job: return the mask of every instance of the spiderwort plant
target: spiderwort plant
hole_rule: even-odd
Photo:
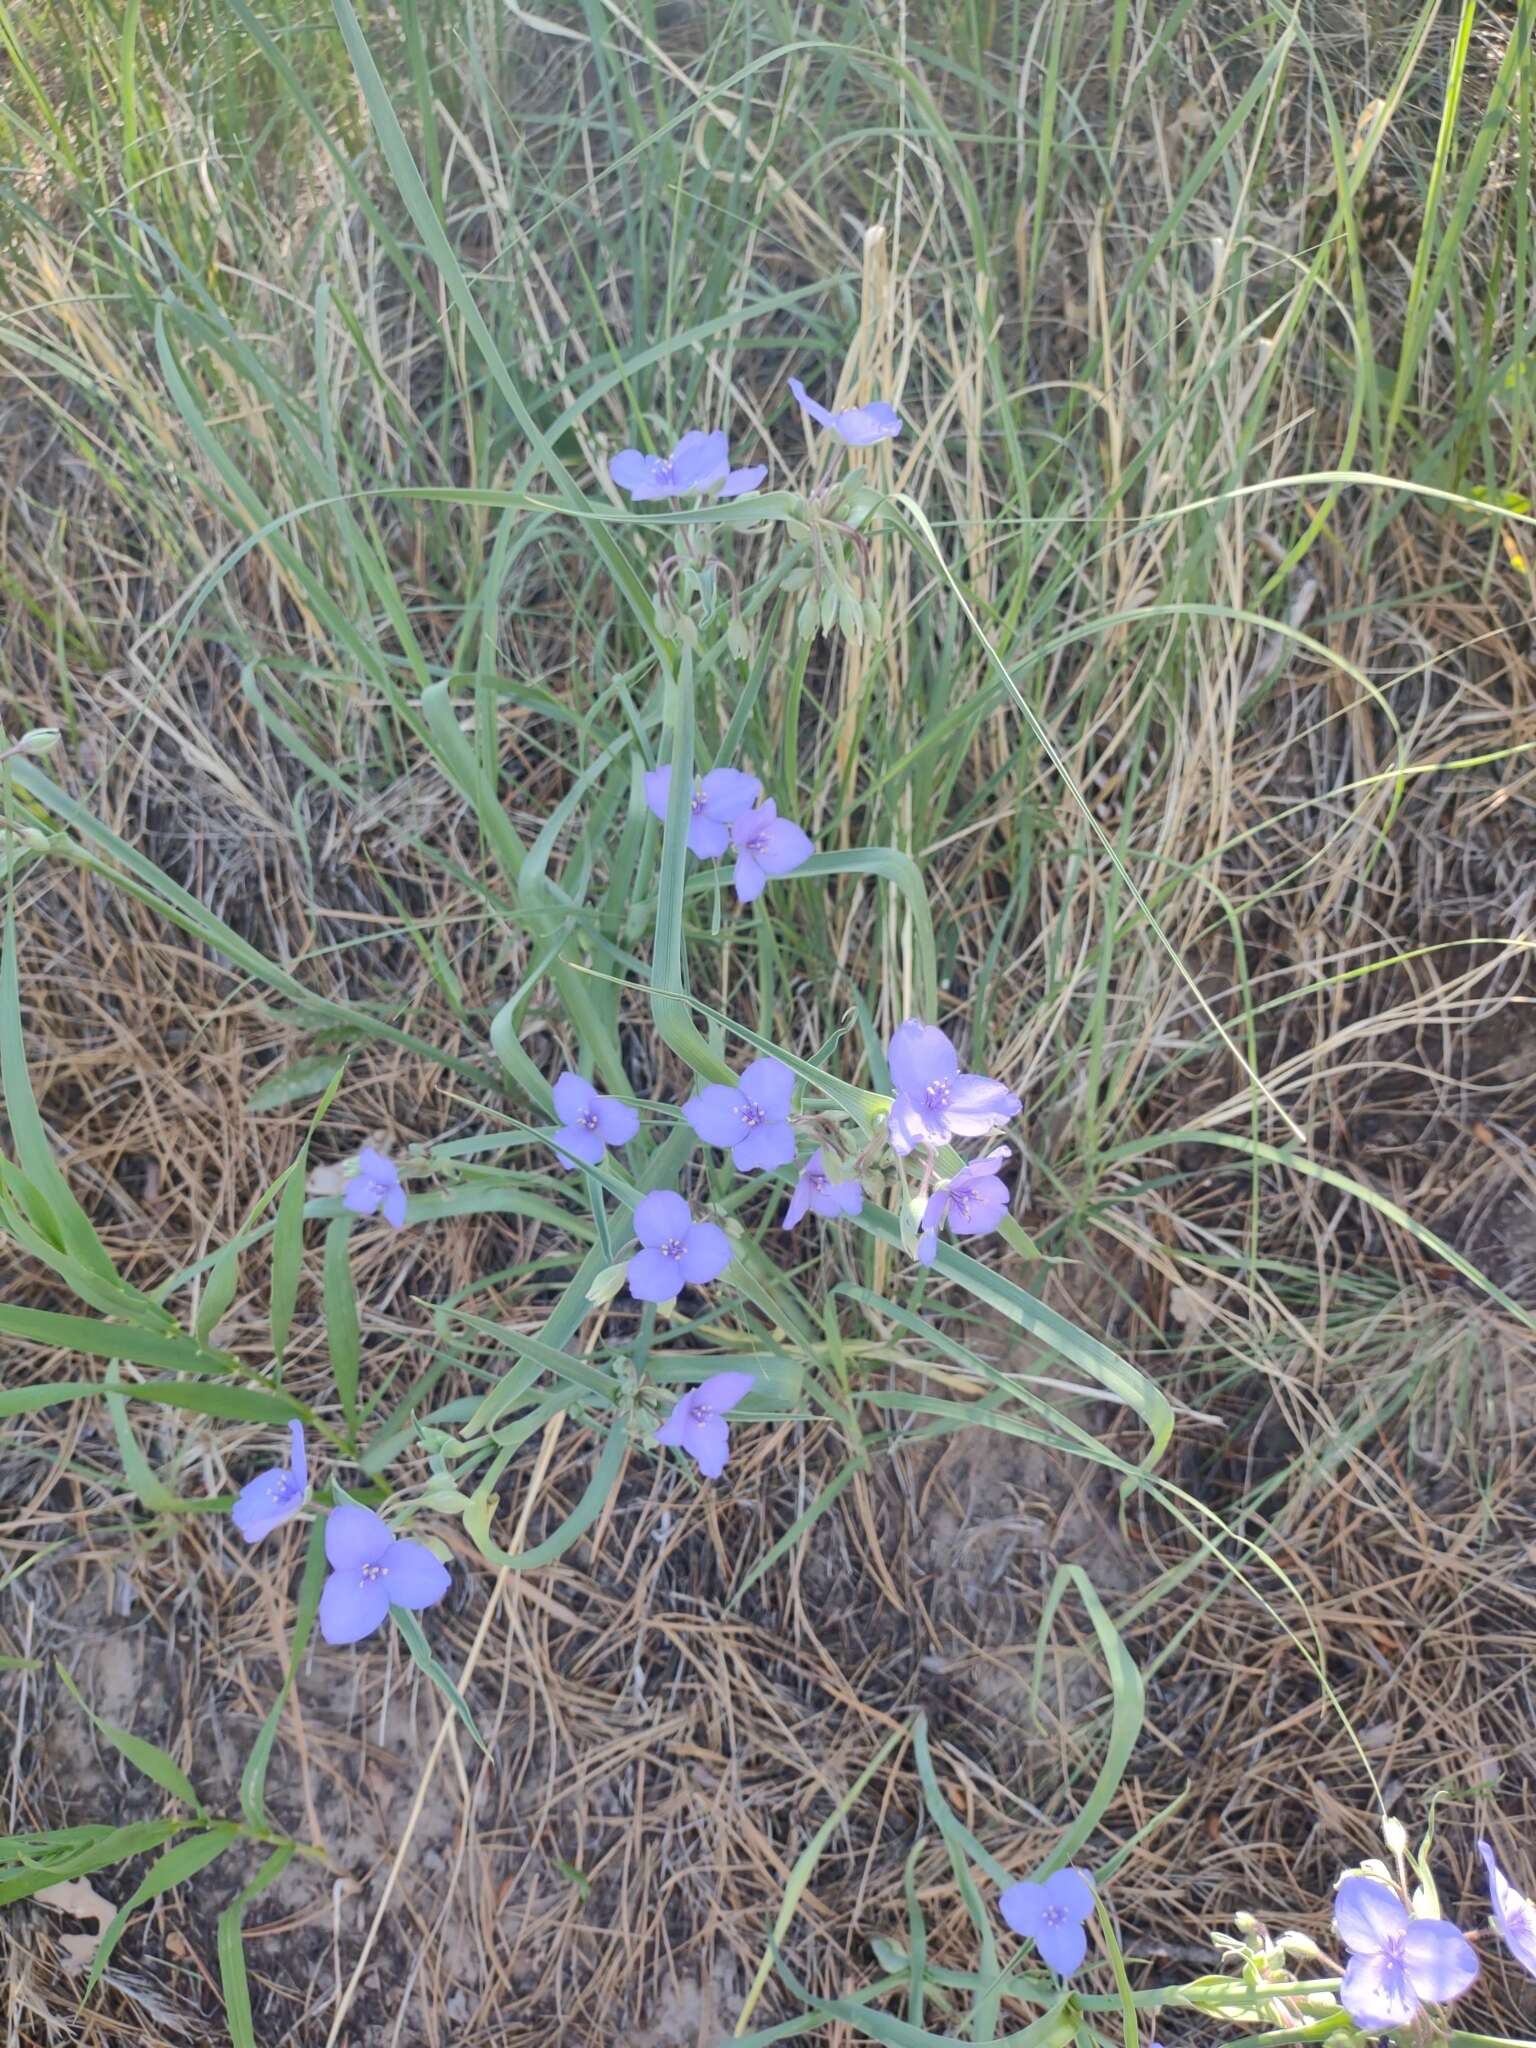
[[[1487,1841],[1479,1840],[1477,1848],[1486,1868],[1493,1922],[1504,1943],[1526,1971],[1536,1977],[1536,1905],[1510,1883],[1499,1865],[1494,1851]]]
[[[303,1425],[297,1420],[290,1422],[290,1467],[268,1469],[247,1483],[236,1498],[231,1513],[236,1527],[248,1543],[254,1545],[299,1512],[308,1498],[309,1480]]]
[[[730,1150],[734,1165],[742,1172],[767,1171],[792,1162],[796,1148],[795,1133],[789,1120],[794,1084],[794,1074],[778,1060],[764,1056],[745,1068],[736,1087],[711,1083],[683,1107],[684,1118],[703,1142]]]
[[[900,416],[892,405],[882,399],[833,412],[810,397],[801,381],[792,377],[787,382],[802,411],[850,447],[870,446],[895,437],[903,428]]]
[[[958,1054],[946,1032],[910,1017],[897,1028],[888,1043],[887,1056],[895,1096],[886,1123],[892,1150],[905,1157],[919,1145],[936,1146],[961,1137],[982,1136],[1019,1114],[1021,1101],[998,1080],[960,1071]]]
[[[709,1377],[696,1388],[680,1396],[671,1413],[655,1432],[656,1444],[683,1449],[694,1460],[702,1476],[714,1480],[723,1474],[729,1455],[729,1432],[726,1418],[730,1410],[737,1406],[757,1384],[755,1374],[730,1370]]]
[[[407,1198],[394,1163],[387,1156],[365,1146],[359,1153],[355,1173],[348,1181],[342,1195],[342,1206],[353,1214],[364,1216],[380,1213],[392,1228],[398,1229],[404,1225],[406,1218]]]
[[[1469,1941],[1451,1922],[1436,1918],[1415,1918],[1391,1886],[1371,1877],[1352,1875],[1341,1880],[1335,1895],[1335,1926],[1349,1954],[1339,1998],[1355,2025],[1367,2033],[1393,2031],[1410,2025],[1426,2005],[1445,2005],[1464,1993],[1477,1978],[1479,1965]]]
[[[808,1211],[826,1219],[855,1217],[860,1214],[864,1197],[862,1185],[858,1179],[834,1180],[827,1171],[822,1148],[817,1148],[810,1156],[798,1178],[783,1217],[781,1227],[788,1230],[794,1229]]]
[[[695,1220],[685,1200],[673,1190],[655,1190],[642,1197],[634,1211],[634,1229],[641,1248],[627,1263],[626,1276],[630,1294],[639,1301],[663,1303],[675,1300],[686,1284],[702,1285],[717,1278],[731,1261],[733,1249],[725,1232],[713,1223]]]
[[[1095,1909],[1095,1893],[1085,1873],[1068,1866],[1040,1882],[1020,1881],[1004,1889],[998,1901],[1000,1914],[1013,1932],[1032,1941],[1046,1965],[1064,1979],[1078,1969],[1085,1958],[1087,1945],[1086,1924]]]
[[[715,491],[724,499],[755,491],[767,474],[766,464],[732,471],[729,466],[728,437],[722,429],[708,432],[695,429],[684,434],[668,456],[647,456],[635,448],[624,448],[609,460],[609,475],[636,503]]]
[[[563,1166],[573,1158],[593,1166],[602,1164],[607,1146],[624,1146],[638,1133],[639,1116],[635,1108],[602,1095],[589,1082],[568,1069],[556,1080],[552,1092],[555,1111],[562,1122],[553,1139],[558,1161]]]
[[[377,1512],[345,1501],[330,1510],[325,1529],[325,1555],[331,1571],[322,1588],[318,1621],[323,1638],[332,1645],[348,1645],[373,1632],[385,1619],[391,1605],[419,1611],[442,1600],[452,1582],[446,1566],[424,1544],[395,1535]]]
[[[1011,1155],[1010,1147],[1002,1146],[973,1161],[935,1189],[922,1210],[917,1256],[920,1263],[931,1266],[937,1255],[938,1231],[946,1226],[955,1236],[979,1235],[994,1231],[1008,1211],[1009,1191],[997,1171]]]
[[[742,813],[731,822],[730,837],[737,856],[732,879],[740,904],[750,904],[760,896],[769,878],[783,876],[801,867],[815,850],[812,840],[796,823],[779,817],[775,801],[770,800]]]
[[[723,767],[712,770],[694,782],[686,845],[697,857],[713,859],[725,855],[731,843],[731,826],[758,802],[763,790],[757,778],[739,770]],[[663,766],[644,774],[645,803],[653,815],[665,822],[671,785],[671,767]]]

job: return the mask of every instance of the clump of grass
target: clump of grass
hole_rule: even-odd
[[[676,2038],[788,2016],[890,1977],[844,2027],[1032,2013],[975,1954],[991,1938],[933,1787],[1000,1870],[1041,1864],[1103,1774],[1094,1819],[1138,1976],[1241,1904],[1291,1918],[1376,1841],[1361,1750],[1404,1810],[1447,1793],[1460,1860],[1495,1766],[1504,1813],[1531,1815],[1508,1642],[1518,1637],[1529,1250],[1523,1176],[1526,809],[1530,28],[1419,13],[1382,23],[1363,64],[1307,16],[933,7],[891,39],[875,11],[610,9],[570,24],[455,4],[324,23],[222,0],[203,19],[86,10],[63,32],[9,29],[5,313],[17,383],[2,573],[17,718],[64,729],[63,767],[14,777],[6,858],[18,925],[7,1100],[15,1152],[52,1210],[92,1232],[173,1371],[242,1402],[25,1406],[47,1386],[104,1383],[78,1328],[33,1321],[0,1459],[24,1560],[12,1829],[85,1821],[42,1731],[83,1631],[70,1559],[105,1549],[158,1633],[180,1623],[163,1587],[194,1586],[188,1690],[153,1730],[219,1814],[230,1754],[193,1755],[215,1700],[245,1753],[296,1660],[284,1607],[198,1508],[250,1469],[236,1424],[273,1386],[338,1429],[364,1482],[443,1487],[442,1447],[512,1375],[491,1464],[458,1468],[496,1552],[548,1562],[475,1582],[487,1604],[442,1616],[435,1644],[501,1771],[419,1681],[326,1658],[272,1726],[284,1840],[333,1848],[375,1807],[383,1856],[330,1954],[319,1878],[288,1864],[252,1945],[252,2014],[335,2033],[363,2013],[408,2040],[493,2020],[507,2039],[606,2039],[671,1999]],[[548,1167],[534,1077],[594,1058],[661,1103],[742,1051],[720,1022],[875,1086],[891,1026],[934,1004],[1025,1096],[1023,1230],[984,1294],[913,1295],[894,1235],[838,1235],[786,1261],[766,1215],[744,1210],[771,1294],[660,1331],[585,1301],[613,1233]],[[603,498],[611,449],[728,416],[738,460],[770,447],[775,488],[811,475],[783,375],[899,400],[911,431],[868,465],[884,503],[858,567],[879,631],[799,638],[778,538],[729,533],[753,651],[698,663],[691,723],[658,694],[647,573],[660,541]],[[707,759],[727,740],[796,806],[828,857],[787,916],[726,918],[632,824],[630,760],[654,758],[664,729]],[[706,1351],[759,1360],[777,1412],[721,1501],[663,1493],[611,1414],[634,1351],[667,1384]],[[297,1227],[304,1171],[368,1140],[415,1152],[427,1193],[405,1247]],[[165,1935],[107,1974],[118,2015],[202,2009]],[[80,1272],[17,1233],[27,1316],[79,1313]],[[1058,1563],[1086,1564],[1124,1666],[1077,1641],[1083,1609],[1048,1597]],[[1397,240],[1371,241],[1360,206],[1384,173],[1407,193]],[[940,1732],[926,1774],[905,1748],[864,1772],[918,1707]],[[1178,1424],[1162,1479],[1136,1473],[1165,1398]],[[409,1985],[398,2013],[369,2015],[369,1967]],[[1106,1741],[1138,1666],[1154,1711]],[[22,1054],[49,1130],[27,1139]],[[892,1943],[927,1913],[922,1965]],[[324,1960],[285,1969],[290,1927]],[[68,1010],[38,970],[70,963]]]

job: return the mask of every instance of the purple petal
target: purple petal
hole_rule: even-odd
[[[942,1228],[950,1209],[950,1194],[947,1186],[936,1189],[926,1201],[920,1220],[920,1228],[926,1231],[934,1231]]]
[[[1019,1099],[997,1081],[979,1075],[959,1074],[952,1079],[946,1112],[952,1131],[963,1136],[980,1136],[1019,1114],[1021,1106]]]
[[[781,1222],[781,1229],[793,1230],[803,1218],[811,1204],[813,1198],[808,1178],[803,1173],[795,1185]]]
[[[957,1076],[959,1065],[957,1052],[947,1035],[938,1027],[924,1025],[919,1019],[912,1018],[903,1022],[892,1035],[886,1050],[894,1094],[919,1096],[929,1084]]]
[[[288,1471],[275,1467],[255,1477],[242,1488],[232,1507],[231,1517],[240,1533],[249,1544],[258,1542],[297,1513],[303,1502],[303,1493]]]
[[[688,1205],[679,1194],[670,1190],[655,1190],[643,1196],[635,1208],[633,1220],[635,1233],[642,1246],[654,1246],[666,1239],[685,1236],[692,1220]]]
[[[666,1302],[676,1299],[684,1282],[680,1261],[666,1256],[654,1248],[645,1248],[631,1258],[625,1271],[630,1294],[637,1300],[652,1302]]]
[[[694,1458],[702,1475],[714,1480],[722,1475],[729,1457],[729,1429],[724,1417],[716,1414],[703,1421],[689,1419],[685,1425],[682,1441],[683,1448]]]
[[[686,1410],[687,1394],[679,1397],[672,1410],[655,1432],[654,1441],[660,1445],[679,1448],[683,1446],[689,1425]]]
[[[712,1223],[700,1222],[693,1225],[687,1234],[683,1256],[679,1262],[684,1276],[691,1284],[699,1285],[714,1280],[730,1262],[733,1254],[730,1240],[724,1231]]]
[[[903,1094],[897,1096],[887,1117],[887,1134],[893,1150],[901,1157],[909,1155],[918,1145],[932,1142],[924,1117],[910,1096]]]
[[[327,1560],[335,1572],[357,1572],[363,1565],[380,1561],[394,1539],[381,1517],[372,1510],[349,1502],[343,1502],[331,1509],[326,1522],[324,1546]]]
[[[733,872],[732,880],[740,903],[744,905],[755,901],[761,894],[767,878],[764,870],[751,853],[740,849]]]
[[[398,1182],[398,1172],[393,1160],[366,1146],[360,1150],[358,1157],[358,1170],[363,1177],[388,1185]]]
[[[854,1218],[861,1213],[863,1198],[862,1184],[857,1179],[845,1182],[831,1182],[821,1199],[820,1213],[826,1216],[841,1215]]]
[[[729,1414],[756,1386],[757,1374],[736,1370],[727,1370],[711,1376],[699,1384],[686,1398],[702,1403],[720,1414]]]
[[[562,1125],[575,1125],[583,1113],[591,1109],[598,1099],[592,1084],[572,1071],[564,1071],[553,1085],[552,1097],[555,1114]]]
[[[654,816],[664,821],[666,816],[670,789],[671,770],[669,766],[663,766],[646,772],[643,777],[646,806]]]
[[[789,1115],[795,1082],[793,1071],[773,1057],[762,1057],[751,1062],[741,1075],[739,1086],[742,1095],[776,1121],[785,1119]]]
[[[1491,1906],[1494,1922],[1504,1942],[1525,1969],[1536,1976],[1536,1907],[1507,1880],[1490,1845],[1485,1841],[1478,1841],[1477,1848],[1487,1868]]]
[[[373,1632],[386,1619],[389,1603],[387,1582],[379,1578],[363,1580],[360,1571],[337,1570],[325,1581],[319,1607],[319,1626],[324,1640],[333,1645],[350,1644]]]
[[[999,1899],[999,1909],[1005,1922],[1013,1932],[1022,1937],[1033,1938],[1039,1921],[1039,1916],[1046,1904],[1041,1884],[1030,1881],[1019,1881],[1003,1890]]]
[[[605,1156],[604,1141],[600,1134],[577,1126],[566,1126],[557,1131],[552,1142],[558,1154],[575,1159],[592,1166],[601,1164]]]
[[[669,457],[673,480],[673,490],[679,494],[707,489],[724,480],[728,469],[728,438],[724,431],[707,432],[693,430],[683,435]]]
[[[1047,1904],[1061,1908],[1079,1921],[1085,1921],[1094,1913],[1096,1901],[1095,1893],[1091,1883],[1084,1873],[1071,1866],[1054,1873],[1043,1881],[1042,1889]]]
[[[745,1105],[741,1089],[720,1084],[708,1084],[699,1094],[683,1105],[684,1118],[700,1139],[709,1144],[726,1147],[736,1144],[744,1135],[743,1112]]]
[[[815,851],[813,842],[798,825],[787,819],[776,818],[755,834],[752,846],[753,857],[769,877],[784,875],[800,867]]]
[[[721,487],[720,493],[721,499],[732,498],[754,492],[760,486],[767,474],[767,464],[730,471]]]
[[[449,1589],[451,1577],[444,1563],[425,1545],[401,1537],[393,1542],[381,1562],[380,1568],[387,1591],[388,1603],[411,1609],[426,1608],[441,1600]]]
[[[384,1219],[393,1228],[398,1230],[405,1224],[407,1212],[407,1196],[403,1187],[397,1185],[386,1190],[383,1195],[381,1208]]]
[[[1440,1919],[1411,1920],[1404,1942],[1404,1968],[1410,1989],[1422,1999],[1438,2004],[1446,2004],[1466,1991],[1478,1976],[1478,1959],[1470,1943],[1453,1924]]]
[[[732,1149],[732,1159],[738,1170],[744,1172],[767,1171],[793,1162],[796,1148],[794,1129],[786,1122],[764,1123],[747,1133]]]
[[[924,1266],[932,1266],[936,1259],[938,1248],[938,1237],[935,1229],[927,1229],[920,1233],[916,1250],[916,1260]]]
[[[901,431],[902,422],[894,407],[886,401],[878,400],[864,405],[845,409],[836,414],[831,422],[833,429],[846,444],[852,446],[867,446],[892,438]]]
[[[341,1197],[343,1207],[351,1213],[364,1216],[372,1215],[379,1207],[385,1191],[376,1181],[359,1174],[348,1181]]]
[[[1009,1192],[1005,1183],[996,1178],[984,1177],[969,1184],[963,1204],[951,1199],[949,1214],[949,1229],[957,1236],[984,1234],[994,1231],[1007,1212],[1009,1205]]]
[[[1382,1954],[1355,1954],[1345,1970],[1340,1993],[1340,2000],[1353,2022],[1365,2032],[1394,2030],[1408,2025],[1419,2011],[1419,2002],[1408,1988],[1402,1965]]]
[[[633,1106],[605,1097],[596,1097],[595,1102],[598,1125],[598,1136],[609,1146],[621,1146],[630,1141],[637,1133],[639,1126],[639,1113]]]
[[[691,816],[687,836],[687,847],[698,859],[718,859],[727,851],[730,843],[728,826],[723,822],[700,813]]]
[[[290,1460],[293,1479],[302,1497],[307,1495],[309,1487],[309,1478],[306,1447],[302,1422],[296,1419],[290,1422]]]
[[[743,771],[727,768],[716,768],[704,776],[701,785],[705,815],[728,825],[756,804],[761,795],[761,784],[757,778]]]
[[[1349,1876],[1342,1880],[1335,1894],[1334,1924],[1346,1946],[1353,1954],[1369,1956],[1380,1953],[1387,1943],[1401,1937],[1408,1926],[1409,1917],[1406,1907],[1396,1893],[1380,1881],[1360,1876]]]
[[[1012,1156],[1011,1147],[1002,1145],[966,1164],[950,1181],[951,1188],[969,1186],[984,1179],[997,1177],[998,1170]]]
[[[636,449],[630,448],[618,452],[609,459],[609,474],[614,484],[634,496],[655,494],[646,487],[652,483],[656,466],[655,458],[648,457]]]
[[[834,426],[834,418],[830,411],[816,401],[810,398],[803,384],[797,379],[792,377],[787,380],[790,389],[801,408],[822,426],[830,428]]]
[[[1068,1977],[1081,1966],[1087,1950],[1087,1937],[1085,1925],[1073,1919],[1064,1923],[1042,1921],[1036,1927],[1034,1938],[1036,1947],[1043,1961],[1060,1976]]]

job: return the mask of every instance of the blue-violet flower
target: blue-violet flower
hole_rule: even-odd
[[[729,1370],[713,1376],[679,1397],[670,1415],[657,1430],[655,1440],[658,1444],[681,1448],[693,1457],[704,1477],[715,1480],[723,1473],[729,1454],[729,1433],[725,1415],[749,1393],[756,1382],[755,1374]]]

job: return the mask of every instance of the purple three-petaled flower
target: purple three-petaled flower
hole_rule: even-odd
[[[355,1214],[367,1216],[381,1211],[386,1222],[397,1229],[403,1226],[406,1216],[407,1199],[396,1166],[387,1156],[365,1146],[359,1153],[355,1173],[348,1181],[342,1195],[342,1207]]]
[[[291,1468],[272,1468],[255,1477],[242,1488],[232,1507],[232,1520],[248,1543],[255,1544],[296,1514],[303,1505],[308,1493],[308,1468],[302,1423],[296,1420],[290,1421]]]
[[[1362,1876],[1348,1876],[1336,1888],[1334,1922],[1350,1954],[1339,1996],[1348,2015],[1364,2033],[1392,2031],[1409,2026],[1425,2003],[1444,2005],[1465,1992],[1478,1975],[1478,1958],[1463,1934],[1445,1919],[1412,1919],[1402,1900],[1384,1882]]]
[[[735,1166],[744,1172],[768,1170],[792,1162],[795,1152],[795,1136],[789,1118],[794,1082],[793,1073],[778,1060],[767,1057],[753,1061],[743,1072],[736,1087],[710,1083],[682,1108],[684,1117],[704,1143],[730,1149]]]
[[[629,1260],[626,1271],[630,1294],[640,1301],[661,1302],[673,1301],[687,1284],[701,1285],[718,1277],[732,1259],[730,1240],[719,1226],[693,1218],[687,1203],[675,1191],[655,1190],[641,1198],[634,1212],[634,1230],[642,1249]]]
[[[888,1133],[893,1150],[905,1157],[919,1144],[938,1145],[959,1137],[981,1136],[1020,1113],[1021,1102],[1001,1082],[982,1076],[960,1072],[958,1055],[948,1036],[936,1026],[929,1026],[914,1018],[904,1021],[893,1034],[886,1049],[895,1098],[888,1116]]]
[[[441,1600],[451,1584],[446,1566],[423,1544],[395,1536],[377,1512],[346,1501],[330,1510],[325,1529],[325,1553],[332,1570],[322,1589],[319,1611],[320,1630],[327,1643],[348,1645],[371,1633],[383,1622],[391,1605],[422,1610]]]
[[[814,852],[813,843],[799,826],[778,816],[775,802],[770,799],[732,820],[730,834],[737,856],[732,878],[740,903],[751,903],[760,895],[768,878],[784,875],[800,867]]]
[[[1009,1191],[997,1171],[1011,1155],[1010,1147],[1002,1146],[970,1162],[931,1194],[922,1213],[917,1258],[923,1265],[931,1265],[936,1257],[938,1231],[946,1225],[955,1236],[984,1234],[996,1229],[1009,1207]]]
[[[572,1157],[594,1166],[602,1163],[607,1145],[621,1146],[634,1137],[639,1127],[639,1114],[633,1107],[599,1094],[590,1082],[567,1069],[555,1082],[552,1092],[555,1111],[561,1123],[553,1142],[563,1165]]]
[[[692,796],[687,838],[688,848],[699,858],[718,858],[728,850],[732,824],[755,805],[763,792],[758,778],[732,768],[716,768],[696,781]],[[644,774],[646,807],[663,822],[666,818],[672,770],[665,765]]]
[[[1527,1971],[1536,1976],[1536,1905],[1512,1885],[1505,1876],[1490,1845],[1481,1839],[1476,1845],[1487,1869],[1491,1906],[1494,1923],[1506,1946]]]
[[[756,1375],[731,1370],[711,1377],[678,1399],[670,1415],[658,1428],[655,1438],[657,1444],[681,1448],[693,1457],[704,1477],[715,1479],[723,1473],[729,1454],[729,1432],[725,1416],[746,1396],[756,1383]]]
[[[1043,1961],[1061,1977],[1070,1976],[1082,1963],[1086,1954],[1087,1938],[1084,1924],[1094,1911],[1095,1897],[1091,1883],[1083,1872],[1068,1866],[1040,1882],[1020,1881],[1002,1891],[998,1906],[1007,1925],[1019,1936],[1032,1939]]]
[[[612,456],[608,469],[613,482],[639,502],[718,490],[721,497],[733,497],[755,490],[767,474],[766,464],[734,471],[729,468],[728,439],[723,429],[710,432],[692,430],[684,434],[669,456],[648,456],[630,447]]]
[[[799,379],[789,378],[789,386],[802,410],[819,423],[833,432],[848,446],[867,446],[892,438],[901,431],[902,422],[894,407],[882,400],[843,409],[834,413],[810,397]]]
[[[826,1170],[822,1151],[819,1147],[810,1156],[798,1178],[782,1221],[782,1229],[793,1229],[808,1211],[829,1219],[841,1216],[852,1217],[859,1215],[862,1207],[863,1190],[858,1178],[840,1181],[833,1180]]]

